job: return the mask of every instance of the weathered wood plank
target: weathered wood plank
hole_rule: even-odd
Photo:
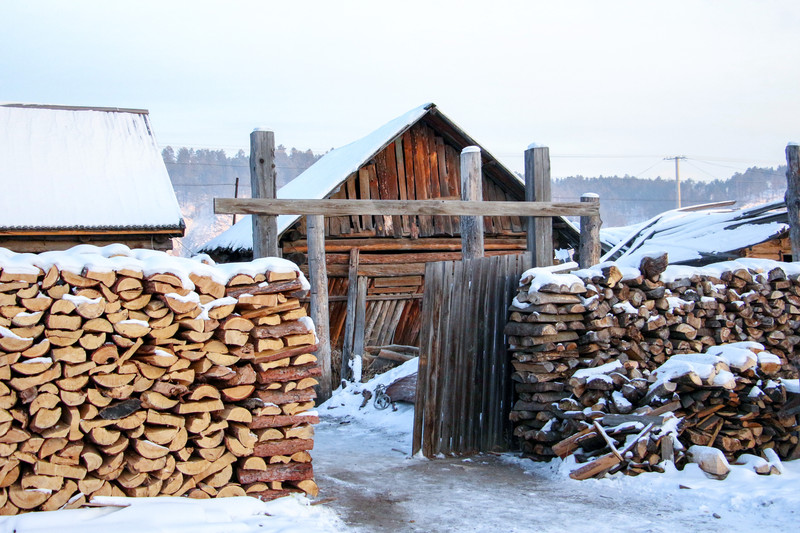
[[[800,261],[800,145],[792,143],[787,146],[785,151],[786,155],[787,165],[786,178],[787,176],[787,189],[785,194],[785,198],[789,223],[789,233],[793,259],[795,261]]]
[[[260,199],[274,199],[276,191],[276,176],[274,160],[275,148],[275,140],[273,131],[255,130],[250,134],[250,168],[252,197]],[[261,213],[252,217],[253,233],[253,258],[279,257],[279,248],[277,226],[277,217],[268,213]]]
[[[328,280],[325,262],[324,241],[324,217],[320,215],[312,215],[307,217],[307,228],[309,244],[310,296],[310,314],[315,326],[319,346],[315,354],[319,362],[322,372],[318,392],[318,397],[321,403],[330,398],[332,391],[332,379],[331,358],[328,289]]]
[[[411,129],[414,153],[414,166],[416,197],[419,200],[426,200],[430,198],[429,190],[430,170],[428,161],[426,155],[426,145],[421,127],[416,127]],[[426,237],[433,235],[433,221],[430,215],[426,213],[418,213],[420,229],[420,235]]]
[[[384,150],[386,162],[386,185],[387,199],[394,200],[401,199],[399,195],[397,170],[396,153],[393,143]],[[401,215],[392,215],[393,236],[402,238],[403,232]]]
[[[421,216],[444,215],[477,216],[508,215],[543,217],[566,216],[588,216],[599,215],[599,208],[579,203],[563,202],[514,202],[439,200],[433,199],[411,201],[395,200],[341,200],[333,199],[313,200],[297,199],[289,200],[214,198],[215,213],[220,214],[311,214],[320,214],[328,216],[349,216],[367,213],[376,213],[392,215],[416,215]]]
[[[462,202],[474,202],[482,197],[482,183],[481,158],[480,147],[472,146],[464,149],[461,154]],[[473,216],[460,216],[460,229],[462,244],[462,255],[467,259],[483,257],[484,247],[484,218]]]
[[[359,261],[359,248],[352,248],[350,251],[350,262],[348,270],[347,306],[346,310],[345,329],[342,351],[341,376],[343,380],[348,380],[352,379],[351,366],[351,361],[354,356],[354,346],[356,314],[357,285]]]
[[[550,166],[549,147],[531,147],[525,151],[525,162],[526,202],[547,202],[551,201]],[[533,264],[538,267],[553,265],[552,229],[552,218],[542,218],[542,215],[529,215],[527,227],[528,233],[528,248],[535,259]]]

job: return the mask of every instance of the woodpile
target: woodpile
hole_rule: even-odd
[[[761,263],[750,268],[738,263],[692,271],[683,277],[666,272],[666,257],[645,258],[637,271],[611,265],[560,276],[532,271],[522,278],[506,330],[512,350],[516,396],[511,415],[524,455],[541,460],[575,453],[579,462],[587,461],[586,470],[576,474],[580,479],[620,469],[631,474],[663,468],[662,461],[674,461],[680,466],[689,458],[681,451],[692,446],[714,446],[728,458],[774,450],[780,458],[798,457],[798,415],[796,335],[800,321],[800,283],[795,275],[787,276],[777,263]],[[692,370],[677,372],[673,365],[696,366],[698,357],[714,358],[737,349],[741,360],[713,362],[713,375],[704,376]],[[732,349],[719,346],[737,341],[751,341]],[[674,380],[657,379],[666,372],[677,373]]]
[[[314,355],[316,340],[313,326],[299,300],[308,284],[293,264],[274,258],[246,264],[216,267],[155,252],[133,251],[119,245],[105,248],[80,247],[67,252],[30,256],[0,255],[0,514],[79,507],[95,496],[185,496],[201,498],[248,495],[269,499],[297,491],[316,494],[310,452],[313,445],[313,424],[319,420],[312,410],[319,371]]]

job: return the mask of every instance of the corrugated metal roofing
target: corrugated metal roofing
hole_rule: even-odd
[[[136,230],[179,229],[183,227],[179,206],[145,110],[109,108],[91,108],[22,104],[3,104],[0,110],[0,230],[95,229],[110,230],[117,229]]]

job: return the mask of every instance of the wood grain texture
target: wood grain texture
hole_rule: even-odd
[[[549,147],[534,147],[525,151],[525,199],[529,202],[549,202],[551,198]],[[530,217],[527,224],[528,236],[528,248],[534,259],[534,265],[538,267],[553,265],[552,229],[552,219],[537,218],[543,215],[526,215]]]
[[[251,184],[253,198],[268,199],[274,199],[276,191],[276,177],[274,160],[275,144],[273,132],[256,130],[251,133],[250,139],[251,143],[250,158]],[[254,258],[267,257],[279,257],[279,252],[277,228],[277,217],[272,214],[265,213],[252,217],[253,225]]]
[[[366,213],[394,215],[423,216],[444,215],[467,216],[487,216],[494,215],[540,217],[599,215],[599,211],[594,207],[575,202],[511,202],[489,201],[427,200],[339,200],[335,199],[309,200],[298,199],[286,200],[214,198],[215,214],[261,214],[266,213],[278,215],[287,214],[319,214],[329,216],[350,216]]]

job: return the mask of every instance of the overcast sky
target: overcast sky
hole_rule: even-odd
[[[161,145],[224,148],[229,153],[246,146],[253,127],[273,128],[278,143],[319,152],[351,142],[417,105],[430,101],[511,168],[521,171],[523,150],[533,141],[551,147],[553,176],[616,174],[674,177],[674,164],[662,158],[682,154],[691,158],[681,166],[681,178],[725,178],[746,167],[783,165],[786,142],[800,140],[800,75],[796,55],[800,39],[800,3],[796,0],[618,2],[452,1],[224,1],[72,1],[5,0],[0,3],[0,101],[147,108]]]

